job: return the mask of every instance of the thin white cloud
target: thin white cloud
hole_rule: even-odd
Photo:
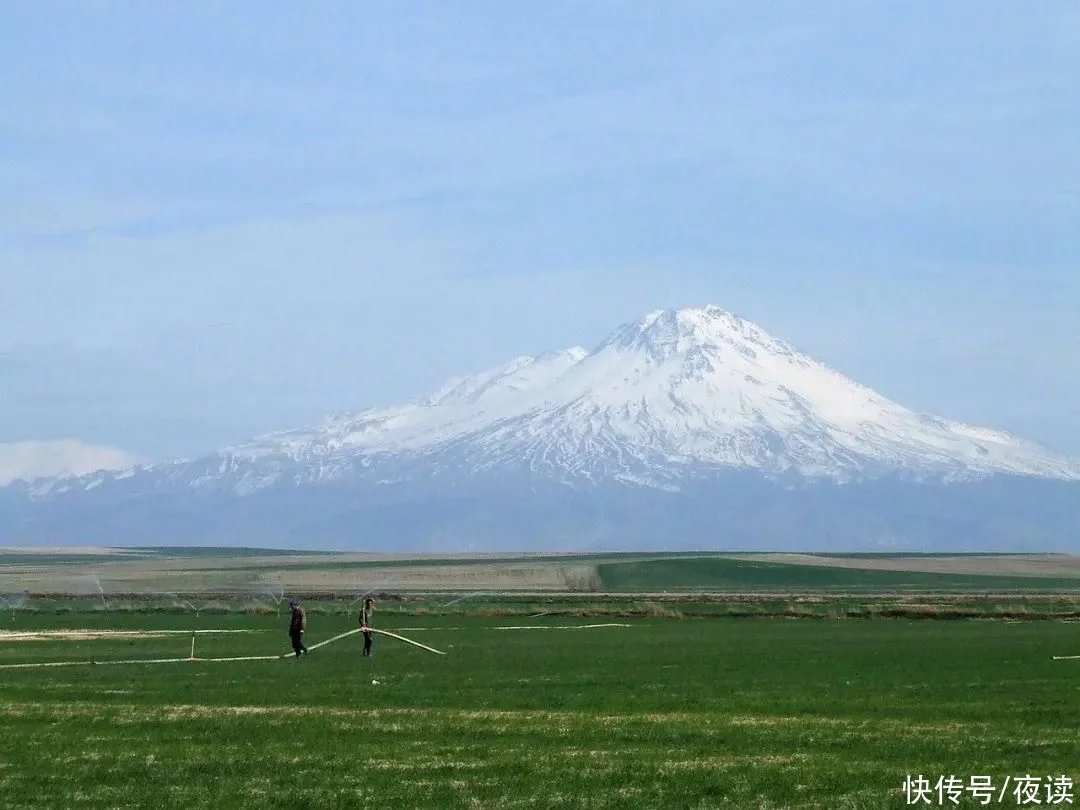
[[[75,439],[50,441],[27,441],[0,445],[0,487],[15,481],[66,475],[81,475],[103,470],[123,469],[143,463],[143,459],[131,453],[117,448],[90,445]]]

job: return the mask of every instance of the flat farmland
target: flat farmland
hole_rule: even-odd
[[[361,658],[358,636],[345,637],[298,660],[109,664],[119,660],[187,657],[197,627],[196,656],[206,658],[288,653],[284,616],[236,614],[195,616],[101,612],[80,614],[18,613],[0,640],[0,665],[96,660],[75,666],[0,669],[0,794],[9,808],[76,807],[504,807],[871,808],[907,806],[901,787],[906,776],[990,776],[998,790],[1018,776],[1079,778],[1080,660],[1051,660],[1054,655],[1080,654],[1080,625],[1064,621],[821,621],[662,617],[599,621],[549,616],[515,619],[469,615],[434,617],[381,614],[382,626],[446,652],[442,657],[380,635],[372,659]],[[311,615],[309,645],[354,628],[355,616]],[[1019,806],[1008,791],[996,806]],[[981,806],[969,795],[958,806]]]
[[[121,594],[257,594],[284,589],[294,593],[348,594],[376,590],[401,592],[610,593],[687,592],[703,593],[804,592],[1080,592],[1080,556],[1057,554],[1031,555],[852,555],[701,553],[580,554],[390,555],[347,553],[300,553],[251,549],[92,549],[80,554],[77,549],[61,549],[55,553],[0,550],[0,594],[57,593],[94,597]]]

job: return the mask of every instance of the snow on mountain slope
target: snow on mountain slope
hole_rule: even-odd
[[[659,310],[616,330],[590,353],[578,347],[534,358],[524,357],[477,375],[452,380],[430,398],[413,404],[336,417],[309,428],[267,436],[221,452],[217,471],[207,470],[202,483],[255,464],[260,472],[245,476],[244,489],[259,489],[285,477],[298,482],[335,478],[383,459],[453,458],[456,466],[475,471],[515,466],[567,480],[607,476],[653,486],[673,487],[689,471],[732,468],[846,481],[892,472],[942,478],[963,478],[997,473],[1080,480],[1080,463],[1007,434],[917,414],[811,359],[751,323],[712,306],[699,309]]]
[[[537,357],[520,357],[509,363],[476,375],[451,379],[435,395],[424,401],[425,405],[465,405],[486,404],[504,397],[535,390],[555,382],[563,373],[586,357],[589,353],[579,346],[564,351],[551,353]]]
[[[82,476],[96,471],[122,469],[142,463],[143,459],[132,453],[113,447],[92,445],[75,439],[48,441],[27,441],[9,444],[0,443],[0,487],[19,480],[30,481],[53,478]]]

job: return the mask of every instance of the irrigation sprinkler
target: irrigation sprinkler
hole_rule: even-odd
[[[176,596],[177,599],[189,608],[195,612],[196,618],[200,618],[200,609],[193,604],[187,600],[177,595]]]
[[[351,615],[351,608],[379,589],[385,587],[391,583],[387,581],[381,581],[356,597],[352,602],[348,603],[346,611],[347,616]]]
[[[199,618],[201,609],[188,600],[172,592],[157,592],[149,591],[150,594],[158,593],[163,596],[169,596],[173,598],[175,604],[181,604],[194,611],[196,618]]]
[[[108,604],[105,597],[105,593],[98,574],[94,573],[90,573],[85,576],[85,578],[91,581],[96,587],[102,602],[104,610],[108,610]]]
[[[275,603],[278,617],[280,617],[280,606],[284,598],[284,591],[283,586],[278,585],[265,588],[258,593],[259,596],[267,597]]]
[[[29,591],[25,591],[23,594],[15,595],[9,595],[0,597],[0,601],[3,601],[7,609],[10,610],[10,621],[15,622],[15,612],[24,606],[30,599]]]
[[[454,599],[440,606],[440,608],[445,608],[458,603],[466,599],[476,596],[482,595],[486,592],[483,591],[479,592],[475,592],[464,595]]]

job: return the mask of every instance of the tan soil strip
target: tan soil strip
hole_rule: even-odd
[[[266,632],[261,630],[200,630],[196,631],[182,630],[119,631],[113,630],[55,630],[33,631],[0,631],[0,642],[68,640],[95,640],[134,637],[146,639],[165,638],[175,635],[201,635],[210,634]]]
[[[259,591],[270,587],[309,592],[361,592],[370,588],[440,591],[469,590],[571,590],[575,583],[586,582],[595,576],[595,566],[582,563],[529,562],[501,563],[473,563],[466,565],[431,565],[343,568],[322,561],[305,560],[302,565],[320,564],[319,568],[291,569],[287,566],[253,571],[235,570],[231,566],[202,570],[171,570],[149,560],[93,569],[107,594],[140,592],[167,600],[170,591],[183,593],[222,592],[249,593],[254,601],[259,601]],[[0,566],[0,591],[9,590],[54,593],[59,592],[98,598],[97,584],[90,580],[88,570],[62,566]]]

